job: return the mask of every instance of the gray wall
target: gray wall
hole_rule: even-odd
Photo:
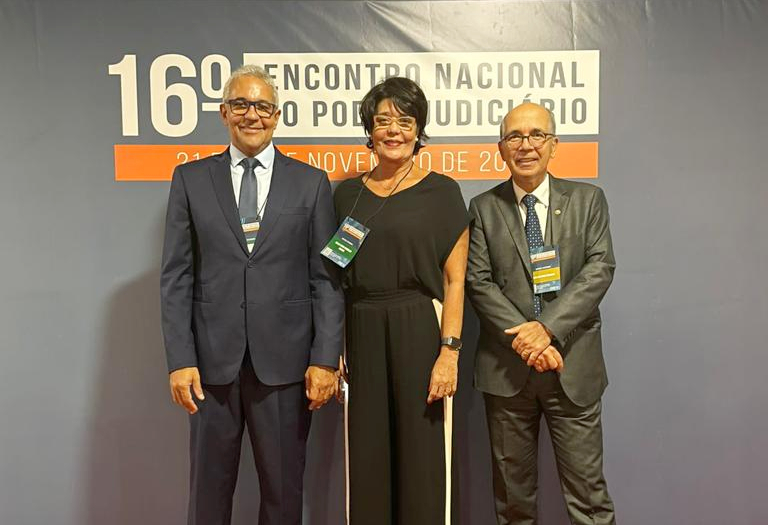
[[[112,150],[115,143],[178,143],[148,130],[146,109],[141,109],[142,137],[121,137],[117,82],[105,69],[127,53],[137,53],[141,72],[156,55],[178,51],[196,59],[217,51],[236,63],[242,52],[489,51],[599,49],[601,54],[600,135],[581,138],[600,141],[600,184],[609,198],[618,268],[615,282],[604,302],[605,350],[611,384],[604,397],[605,469],[621,524],[760,524],[768,522],[764,483],[768,386],[763,380],[768,362],[762,336],[768,316],[768,239],[764,209],[768,186],[762,163],[768,125],[767,83],[768,9],[765,1],[421,2],[27,2],[0,0],[0,231],[2,290],[0,301],[0,524],[7,525],[181,524],[186,509],[187,419],[169,400],[159,323],[158,270],[167,183],[115,183]],[[463,524],[493,524],[488,446],[481,398],[471,387],[472,342],[462,354],[461,388],[457,400],[461,452]],[[307,479],[306,524],[338,524],[342,514],[342,449],[339,407],[320,411],[313,423]],[[544,525],[567,524],[548,445],[542,444],[541,500]],[[243,525],[259,504],[249,452],[244,455],[234,524]],[[203,113],[195,133],[181,143],[216,144],[227,140],[213,113]],[[465,182],[461,184],[467,199],[497,182]],[[466,339],[477,335],[477,320],[468,309]],[[146,108],[146,91],[139,91],[140,108]]]

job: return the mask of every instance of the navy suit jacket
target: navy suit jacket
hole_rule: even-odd
[[[343,299],[335,266],[319,254],[337,227],[329,181],[324,172],[276,152],[269,194],[260,229],[252,253],[248,253],[238,214],[231,178],[229,148],[224,153],[179,166],[174,171],[168,203],[161,275],[162,324],[169,371],[187,367],[198,367],[204,384],[228,384],[236,378],[248,347],[256,375],[263,384],[277,385],[301,382],[309,364],[336,367],[342,347]]]

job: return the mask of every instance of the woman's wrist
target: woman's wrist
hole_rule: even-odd
[[[448,357],[452,359],[458,360],[459,355],[459,351],[447,345],[441,345],[440,355]]]

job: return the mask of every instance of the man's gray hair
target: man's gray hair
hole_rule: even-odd
[[[231,84],[237,79],[243,77],[253,77],[261,80],[271,88],[274,96],[274,103],[279,106],[279,100],[278,89],[273,78],[261,67],[253,64],[244,64],[232,72],[230,76],[224,84],[222,101],[225,102],[230,98]]]
[[[556,136],[556,123],[554,113],[546,107],[542,106],[547,112],[549,117],[549,121],[550,133]],[[505,134],[504,123],[504,119],[501,120],[500,127],[500,138],[504,138]]]

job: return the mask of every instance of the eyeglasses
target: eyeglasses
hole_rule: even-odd
[[[374,128],[385,128],[391,126],[392,122],[396,122],[399,128],[404,131],[411,131],[416,125],[416,118],[409,116],[403,116],[395,118],[388,115],[380,115],[373,115],[373,120]]]
[[[275,104],[262,100],[252,101],[242,98],[225,100],[232,113],[239,116],[245,115],[249,110],[251,106],[253,106],[257,115],[263,118],[270,118],[275,114],[278,108]]]
[[[543,131],[534,131],[528,135],[524,135],[514,132],[502,138],[500,142],[506,143],[510,147],[516,149],[520,147],[525,139],[528,139],[530,145],[534,148],[541,148],[549,138],[555,136],[554,134],[542,132]]]

